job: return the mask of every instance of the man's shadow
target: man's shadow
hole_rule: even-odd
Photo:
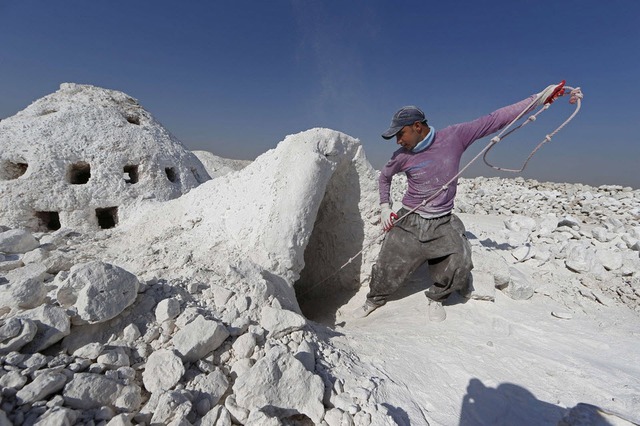
[[[468,383],[467,392],[462,401],[459,426],[471,426],[490,425],[494,426],[507,425],[531,426],[552,425],[557,425],[566,413],[566,409],[537,399],[531,392],[520,386],[510,383],[503,383],[494,388],[487,387],[478,379],[474,378]]]

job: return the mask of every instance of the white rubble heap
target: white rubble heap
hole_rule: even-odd
[[[324,292],[346,292],[352,295],[366,287],[379,247],[377,176],[356,139],[329,129],[313,129],[289,137],[245,167],[231,166],[228,173],[194,187],[177,199],[140,202],[109,229],[83,227],[61,215],[60,230],[44,230],[39,222],[17,220],[21,215],[0,211],[0,425],[69,424],[102,425],[160,424],[183,425],[383,425],[408,424],[384,398],[384,377],[365,377],[358,355],[331,343],[335,324],[315,322],[312,297],[321,279],[330,275],[363,247],[365,253],[322,286]],[[466,224],[483,215],[501,215],[505,225],[486,235],[467,233],[474,249],[474,299],[493,301],[498,291],[525,302],[535,293],[571,292],[588,303],[625,306],[640,313],[640,191],[626,188],[541,183],[523,180],[477,178],[460,180],[458,209]],[[572,278],[562,289],[530,284],[559,269]],[[563,425],[578,425],[592,407],[578,406],[567,410]],[[399,201],[404,180],[394,180],[393,199]],[[99,146],[102,129],[88,142]]]

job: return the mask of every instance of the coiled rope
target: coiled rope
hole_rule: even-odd
[[[570,90],[570,98],[569,102],[577,106],[571,115],[559,126],[552,132],[546,135],[543,139],[532,151],[528,156],[520,169],[511,169],[494,166],[486,160],[486,155],[496,144],[527,124],[536,120],[539,115],[548,109],[553,101],[544,104],[539,111],[529,117],[523,122],[513,129],[509,130],[516,123],[538,102],[539,97],[535,99],[523,109],[524,110],[496,136],[491,139],[488,144],[453,177],[433,194],[429,197],[425,199],[418,205],[406,213],[395,220],[394,224],[399,222],[406,217],[435,198],[442,192],[446,191],[451,183],[457,180],[471,164],[473,164],[481,155],[486,165],[497,170],[517,173],[523,171],[531,158],[543,145],[547,143],[576,116],[580,109],[583,95],[579,87],[574,88],[568,86],[564,86],[564,90]],[[326,278],[305,290],[301,295],[305,295],[320,285],[332,278],[359,256],[369,247],[378,242],[378,240],[388,232],[385,230],[368,243],[358,252],[334,272]]]

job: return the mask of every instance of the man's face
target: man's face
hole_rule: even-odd
[[[396,135],[396,143],[401,146],[408,150],[411,150],[423,139],[417,130],[417,122],[412,125],[408,126],[404,126]]]

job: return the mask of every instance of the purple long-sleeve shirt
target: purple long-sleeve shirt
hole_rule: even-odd
[[[417,153],[403,148],[398,149],[384,167],[379,177],[379,183],[380,203],[390,203],[390,190],[392,178],[395,174],[403,172],[407,175],[408,187],[401,204],[410,209],[414,208],[441,189],[450,180],[459,172],[460,160],[465,150],[475,141],[498,131],[503,128],[518,116],[537,96],[533,95],[517,103],[502,108],[475,120],[450,126],[436,132],[433,141],[429,147]],[[457,178],[444,190],[439,193],[435,198],[415,211],[427,217],[436,217],[447,213],[452,210],[457,189]]]

